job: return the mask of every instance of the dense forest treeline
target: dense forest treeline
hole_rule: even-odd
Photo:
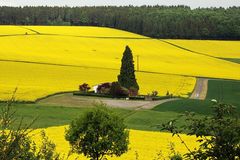
[[[192,9],[186,6],[173,6],[169,7],[163,6],[147,6],[135,7],[131,6],[117,7],[112,6],[98,7],[43,7],[10,7],[2,6],[0,9],[0,24],[7,25],[11,24],[18,25],[54,25],[99,26],[105,26],[129,31],[156,38],[173,38],[196,39],[240,39],[240,7],[233,7],[225,9],[223,8],[204,8]]]

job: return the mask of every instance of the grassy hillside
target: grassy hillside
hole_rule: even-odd
[[[82,115],[93,108],[85,108],[84,106],[80,106],[80,108],[74,108],[65,106],[53,106],[49,105],[31,104],[15,104],[13,108],[16,112],[17,120],[15,124],[16,127],[19,121],[23,116],[24,120],[24,123],[28,123],[35,118],[38,117],[37,121],[33,124],[32,128],[44,128],[54,126],[68,125],[72,120]],[[177,117],[178,113],[175,111],[171,111],[171,109],[168,111],[163,111],[159,112],[151,110],[141,110],[139,111],[123,109],[117,109],[111,108],[112,112],[124,118],[126,123],[127,127],[131,129],[157,131],[158,130],[157,125],[168,121]],[[5,104],[1,102],[0,107]],[[181,124],[184,122],[178,122]]]
[[[240,95],[240,81],[236,81],[218,80],[209,80],[208,88],[207,99],[217,99],[217,100],[232,104],[238,106],[239,110],[240,108],[240,99],[239,101]]]
[[[186,99],[179,100],[165,103],[158,106],[153,109],[154,111],[165,112],[172,112],[183,113],[186,111],[192,112],[196,112],[198,114],[209,114],[211,111],[211,105],[212,107],[211,99],[215,99],[221,102],[227,103],[236,106],[236,110],[240,113],[240,100],[239,102],[240,94],[240,81],[236,81],[218,80],[209,80],[208,85],[208,90],[206,100],[202,100]]]
[[[236,63],[240,64],[240,58],[223,58],[226,60]]]
[[[194,112],[198,114],[204,114],[202,115],[210,114],[212,110],[211,109],[212,104],[211,102],[207,100],[205,101],[201,100],[187,99],[181,99],[183,100],[179,100],[165,103],[155,107],[156,108],[153,108],[154,111],[165,112],[175,112],[180,114],[186,112],[186,111],[190,112]]]

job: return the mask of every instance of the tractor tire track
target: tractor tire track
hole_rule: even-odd
[[[37,34],[41,34],[41,33],[37,31],[26,27],[20,26],[18,27],[28,30]]]

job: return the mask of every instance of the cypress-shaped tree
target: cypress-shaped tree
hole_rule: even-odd
[[[129,46],[126,46],[121,62],[122,62],[120,73],[120,75],[118,75],[118,81],[120,84],[122,86],[128,89],[133,88],[137,90],[139,90],[139,86],[135,77],[135,73],[133,57],[131,49],[130,50]]]

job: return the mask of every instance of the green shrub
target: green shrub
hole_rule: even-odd
[[[126,152],[127,153],[129,140],[128,139],[129,134],[123,122],[123,119],[111,113],[105,108],[99,108],[85,114],[84,116],[79,118],[75,120],[71,123],[69,128],[66,132],[65,138],[70,144],[72,148],[73,153],[83,154],[89,158],[93,160],[98,160],[104,158],[105,155],[111,156],[116,155],[114,156],[119,156]]]
[[[213,104],[213,112],[212,116],[197,117],[194,113],[187,113],[181,117],[185,119],[185,125],[180,128],[176,127],[177,119],[169,122],[167,124],[163,124],[163,129],[167,130],[178,136],[180,140],[186,147],[189,153],[185,154],[185,157],[189,159],[208,159],[231,160],[236,160],[240,159],[240,126],[239,113],[235,111],[235,107],[231,105],[226,104],[219,102],[216,100],[212,100]],[[195,136],[199,139],[196,141],[201,143],[198,149],[190,150],[186,143],[182,140],[180,134],[183,130],[189,135]]]
[[[138,89],[134,88],[135,87],[130,87],[129,90],[129,95],[132,96],[137,96],[138,94]]]
[[[113,82],[109,92],[111,96],[112,95],[114,97],[128,97],[129,96],[129,92],[128,89],[127,89],[123,87],[117,82]]]
[[[178,155],[174,155],[170,157],[170,160],[183,160],[182,156],[177,154]]]
[[[151,97],[152,95],[152,97],[156,97],[158,95],[158,91],[152,91]]]
[[[112,84],[110,83],[102,83],[104,84],[100,84],[97,89],[97,93],[104,94],[109,94],[110,90]]]
[[[79,85],[79,90],[83,92],[87,92],[92,88],[88,85],[90,84],[84,83],[81,85]]]
[[[59,160],[60,158],[59,154],[55,152],[55,144],[49,141],[44,132],[43,131],[41,135],[42,137],[42,142],[40,146],[41,147],[37,147],[35,143],[31,138],[29,134],[32,130],[30,128],[34,121],[28,125],[26,126],[22,126],[22,123],[23,119],[20,120],[19,125],[17,128],[13,129],[12,125],[15,120],[15,114],[16,112],[12,110],[12,104],[14,101],[14,95],[11,100],[7,102],[6,106],[1,107],[0,118],[0,159],[3,160]]]

